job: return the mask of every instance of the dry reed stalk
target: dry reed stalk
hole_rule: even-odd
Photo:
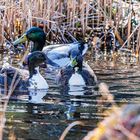
[[[22,58],[20,62],[21,65],[24,61],[29,52],[29,50],[27,49]]]
[[[81,16],[80,16],[82,28],[82,30],[83,36],[85,33],[85,28],[84,15],[84,9],[85,9],[84,5],[84,1],[82,0],[80,0],[80,10]]]
[[[0,21],[1,25],[0,23],[0,32],[3,32],[3,26],[2,21]],[[2,45],[3,41],[3,37],[1,35],[0,37],[0,45]]]
[[[72,30],[74,30],[75,26],[75,21],[76,9],[76,0],[73,0],[72,6],[73,4],[72,8],[73,6],[72,15]]]
[[[130,16],[128,18],[128,31],[127,38],[129,38],[131,31],[131,13]],[[128,41],[127,47],[129,47],[130,43],[130,39],[128,39],[127,43]]]
[[[64,140],[64,139],[72,127],[77,126],[75,125],[80,125],[84,126],[84,123],[80,121],[76,121],[72,123],[63,131],[63,132],[59,139],[60,140]]]
[[[46,9],[47,5],[47,2],[45,0],[43,7],[43,20],[46,16],[46,11],[47,7]],[[44,27],[43,26],[44,31],[46,31],[46,27],[45,24],[46,26],[46,21],[43,21]]]
[[[120,49],[122,49],[124,46],[125,48],[125,46],[128,41],[129,39],[130,41],[130,39],[134,34],[140,26],[140,25],[139,23],[136,27],[127,39],[124,43]]]
[[[28,29],[32,27],[32,14],[30,8],[28,11]]]
[[[73,4],[72,0],[70,0],[70,16],[69,14],[70,18],[70,23],[69,27],[72,28],[72,25],[73,21],[72,23],[73,19],[73,7],[72,2]]]
[[[66,15],[67,19],[67,23],[71,22],[69,21],[70,15],[70,7],[71,1],[69,0],[67,2],[67,17]]]
[[[68,43],[68,41],[64,36],[63,32],[61,31],[59,27],[57,27],[58,31],[60,34],[62,38],[63,43]]]
[[[121,46],[122,44],[123,46],[124,42],[120,36],[118,31],[116,27],[115,30],[115,36],[118,40]]]
[[[92,9],[97,11],[97,12],[101,12],[99,13],[105,15],[104,16],[104,22],[105,24],[107,20],[108,21],[109,18],[106,13],[107,13],[106,10],[106,0],[104,0],[103,3],[104,10],[100,5],[99,3],[98,6],[99,9],[95,9],[94,7],[90,6]],[[96,2],[93,1],[93,4],[96,5],[97,5]],[[111,20],[111,19],[110,18],[110,20]],[[97,13],[97,14],[98,14],[98,13]]]
[[[136,51],[136,55],[140,60],[140,28],[139,27],[137,38],[137,42]]]
[[[10,13],[9,26],[9,33],[10,31],[9,35],[12,36],[13,28],[13,8],[10,8]],[[14,4],[13,0],[12,2],[11,2],[13,6]]]
[[[97,15],[98,17],[97,21],[97,25],[98,27],[100,22],[99,21],[100,17],[100,13],[99,11]],[[98,6],[98,10],[99,9],[101,8],[100,4],[100,0],[98,0],[98,4],[97,2]]]
[[[13,79],[10,86],[8,93],[9,96],[11,92],[12,93],[14,85],[14,83],[16,79],[18,73],[17,69],[16,72],[14,74]]]
[[[48,0],[47,3],[47,20],[50,20],[50,12],[51,8],[50,10],[50,4],[51,4],[50,0]],[[50,22],[48,22],[48,28],[52,28],[50,26]]]
[[[116,24],[116,28],[120,27],[119,26],[119,24],[122,18],[123,10],[122,0],[118,0],[120,1],[118,2],[120,6],[117,13],[116,14],[118,15],[116,15],[118,19],[117,18],[115,22],[117,23]],[[122,26],[121,25],[121,27],[122,27]]]
[[[104,17],[106,17],[106,0],[104,0]],[[104,18],[104,24],[106,22],[106,18]]]
[[[89,26],[89,11],[90,9],[90,14],[94,14],[94,10],[95,5],[97,6],[96,10],[98,11],[97,14],[98,18],[97,21],[97,25],[100,25],[100,16],[104,15],[104,24],[108,19],[111,20],[112,18],[112,0],[108,0],[110,4],[109,9],[109,16],[107,16],[106,12],[107,0],[98,0],[97,3],[95,1],[85,0],[78,0],[80,1],[74,0],[69,0],[66,2],[63,0],[31,0],[27,1],[23,0],[20,0],[18,6],[15,1],[16,0],[7,0],[5,4],[6,8],[5,11],[5,19],[4,21],[13,24],[8,32],[11,37],[11,33],[15,31],[14,23],[10,21],[15,21],[16,17],[15,15],[16,13],[21,22],[22,29],[23,33],[26,29],[26,24],[28,20],[29,10],[30,8],[30,12],[32,17],[36,17],[37,21],[37,26],[39,26],[39,22],[40,18],[41,20],[45,26],[43,26],[45,30],[50,29],[58,36],[60,35],[58,33],[57,35],[57,30],[53,30],[54,24],[52,24],[52,22],[56,23],[57,28],[61,29],[61,31],[64,34],[66,30],[70,32],[71,34],[76,35],[75,32],[76,27],[77,27],[75,23],[79,20],[81,25],[77,31],[82,31],[83,35],[87,32],[89,31],[88,24]],[[118,28],[119,22],[122,16],[122,12],[117,12],[119,20],[116,20],[116,28]],[[116,2],[121,3],[123,3],[123,6],[125,3],[120,0]],[[92,27],[94,27],[94,20],[92,20]],[[28,26],[28,27],[32,26],[30,25],[31,23],[29,21]],[[49,34],[49,35],[52,39],[53,34]],[[90,5],[91,1],[94,5]],[[13,17],[9,17],[12,13]],[[127,9],[128,8],[128,4],[126,4]],[[122,8],[122,4],[120,4],[121,6]],[[48,21],[47,25],[46,21]]]
[[[16,137],[14,131],[10,131],[9,134],[8,140],[16,140]]]
[[[91,10],[92,9],[93,15],[92,24],[92,28],[94,28],[94,25],[95,13],[93,12],[95,7],[93,4],[93,8],[91,8],[90,4],[89,6]]]
[[[109,3],[110,7],[109,5],[110,9],[108,10],[110,10],[110,14],[109,15],[111,20],[112,18],[112,0],[110,0]]]
[[[102,95],[101,100],[102,98],[101,102],[105,102],[103,101],[107,102],[108,102],[108,101],[112,103],[112,105],[117,107],[117,105],[114,100],[114,96],[111,94],[107,85],[108,84],[102,83],[100,83],[99,86],[99,93]]]
[[[43,14],[43,0],[39,0],[39,10],[41,13],[42,16]]]
[[[128,139],[129,140],[139,140],[140,138],[140,137],[137,136],[131,132],[122,125],[118,125],[117,124],[116,129],[121,131]]]
[[[86,7],[86,26],[85,24],[86,28],[88,25],[88,21],[90,6],[89,8],[90,0],[87,0]]]
[[[7,95],[7,72],[5,72],[4,75],[5,75],[4,80],[4,87],[5,91],[4,89],[5,93],[3,94]]]
[[[21,79],[19,76],[17,80],[16,79],[14,83],[15,83],[12,88],[11,91],[11,95],[13,93],[16,87]]]
[[[35,0],[34,7],[36,9],[35,16],[37,16],[38,18],[39,14],[37,13],[38,9],[38,4],[39,4],[38,0]],[[39,26],[39,22],[37,20],[37,26]]]
[[[5,97],[7,97],[5,101],[4,99],[3,109],[2,113],[0,117],[1,124],[0,125],[1,125],[0,128],[1,129],[0,132],[0,140],[4,139],[3,138],[3,129],[5,125],[5,119],[4,121],[5,117],[5,114],[7,107],[10,97],[13,92],[19,81],[19,77],[17,81],[15,81],[16,79],[17,73],[18,73],[16,69],[16,73],[15,71],[10,87],[10,88],[8,92],[8,95]]]
[[[140,27],[138,30],[137,43],[137,48],[140,48]]]
[[[48,18],[43,18],[34,16],[31,18],[38,19],[39,19],[45,22],[46,20],[49,24],[50,22],[54,24],[57,22],[46,19]]]

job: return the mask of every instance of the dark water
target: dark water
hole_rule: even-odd
[[[18,100],[10,100],[7,111],[6,116],[7,120],[6,125],[4,132],[4,140],[8,139],[9,135],[14,134],[17,140],[58,140],[64,130],[70,123],[74,121],[79,120],[85,123],[84,127],[80,126],[76,126],[67,134],[66,140],[79,140],[83,138],[87,133],[89,131],[93,129],[97,126],[97,123],[105,117],[103,111],[110,108],[110,101],[106,101],[105,100],[103,104],[99,104],[100,96],[98,92],[98,87],[81,87],[73,88],[73,91],[65,92],[56,85],[54,80],[56,76],[55,72],[49,73],[51,72],[47,71],[46,76],[48,83],[50,87],[48,91],[43,91],[43,98],[42,103],[35,103],[30,102],[29,97],[26,95],[18,97]],[[130,103],[140,103],[140,69],[139,65],[134,63],[130,64],[124,64],[120,62],[98,61],[92,61],[88,63],[90,64],[97,76],[99,82],[105,82],[109,87],[110,92],[114,97],[115,102],[119,105]],[[36,93],[31,97],[36,96]]]

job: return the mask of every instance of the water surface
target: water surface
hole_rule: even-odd
[[[6,125],[4,132],[4,140],[8,139],[9,135],[13,134],[19,140],[57,140],[68,125],[70,123],[74,121],[79,120],[85,123],[85,127],[79,126],[74,127],[69,133],[66,138],[66,140],[79,140],[83,138],[87,133],[89,131],[93,129],[97,126],[97,123],[105,117],[104,110],[109,109],[111,104],[110,101],[105,100],[103,104],[99,103],[101,99],[98,90],[97,86],[93,87],[73,87],[71,91],[66,91],[57,86],[55,82],[56,75],[56,71],[45,70],[44,73],[50,87],[47,91],[40,91],[40,97],[37,97],[39,102],[35,102],[37,94],[35,93],[31,93],[30,96],[26,95],[21,95],[15,100],[10,100],[7,110],[6,116],[7,120]],[[106,60],[98,61],[94,61],[92,60],[88,62],[94,71],[97,76],[99,82],[105,82],[109,87],[110,92],[114,97],[115,102],[119,105],[133,103],[140,103],[140,69],[139,64],[133,63],[129,63],[125,64],[121,62],[105,61]]]

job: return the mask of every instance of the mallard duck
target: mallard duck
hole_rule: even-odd
[[[2,67],[0,77],[0,83],[1,89],[4,89],[5,79],[7,82],[7,89],[10,89],[10,86],[12,82],[13,78],[16,72],[16,76],[14,84],[15,85],[14,92],[17,92],[18,94],[32,90],[48,89],[48,85],[46,81],[43,77],[39,72],[39,65],[44,62],[48,62],[47,61],[46,55],[43,52],[39,51],[35,51],[37,52],[32,52],[28,57],[28,70],[20,69],[14,67],[9,64],[4,64],[7,66]],[[18,79],[20,81],[18,82],[15,84]],[[24,77],[25,75],[26,72],[26,77]],[[4,92],[5,91],[1,92],[4,93]],[[4,75],[6,74],[7,76]]]
[[[70,64],[65,67],[61,69],[58,75],[57,81],[58,83],[59,84],[63,86],[69,86],[73,85],[76,86],[80,85],[85,86],[92,86],[96,84],[97,82],[97,78],[95,74],[88,64],[84,63],[83,60],[83,56],[79,53],[78,55],[77,53],[74,49],[73,51],[71,51],[70,57],[71,61]]]
[[[28,41],[32,41],[34,44],[32,48],[31,47],[31,52],[38,51],[43,51],[51,61],[49,62],[53,62],[57,64],[61,67],[62,66],[64,66],[70,62],[69,55],[74,48],[77,53],[81,53],[81,55],[84,55],[86,52],[88,48],[88,45],[83,42],[76,42],[68,44],[66,44],[50,45],[45,47],[46,35],[42,29],[37,27],[33,27],[28,30],[19,38],[13,42],[13,45],[18,45],[16,44],[22,43],[28,40]],[[52,66],[57,66],[58,65],[54,65]],[[52,63],[50,64],[52,65]]]

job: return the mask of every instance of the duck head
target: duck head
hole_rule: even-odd
[[[49,64],[57,68],[61,67],[60,66],[47,57],[47,56],[44,52],[40,51],[37,51],[30,53],[26,56],[24,61],[23,64],[20,65],[24,67],[27,66],[28,66],[30,73],[30,77],[34,74],[36,73],[34,68],[38,66],[42,63],[45,63],[46,65]]]
[[[36,68],[41,64],[45,62],[47,65],[47,58],[45,54],[43,52],[39,51],[34,51],[36,52],[32,52],[32,53],[28,55],[27,61],[30,77],[30,78],[35,74],[37,74],[37,72]]]
[[[48,87],[48,85],[46,81],[43,76],[39,73],[39,65],[44,62],[47,63],[47,59],[45,54],[41,51],[34,51],[36,52],[32,52],[28,57],[28,61],[27,59],[28,63],[29,75],[29,89],[47,89]]]
[[[83,62],[83,58],[81,54],[76,52],[74,49],[73,52],[72,50],[70,56],[71,62],[71,66],[74,68],[78,68],[78,71],[81,71],[82,70]]]
[[[22,36],[13,42],[14,47],[15,46],[21,43],[23,43],[27,41],[31,41],[35,44],[34,45],[32,49],[31,52],[36,51],[42,51],[43,48],[45,44],[46,36],[45,32],[40,28],[36,27],[33,27],[31,28],[25,32]]]

